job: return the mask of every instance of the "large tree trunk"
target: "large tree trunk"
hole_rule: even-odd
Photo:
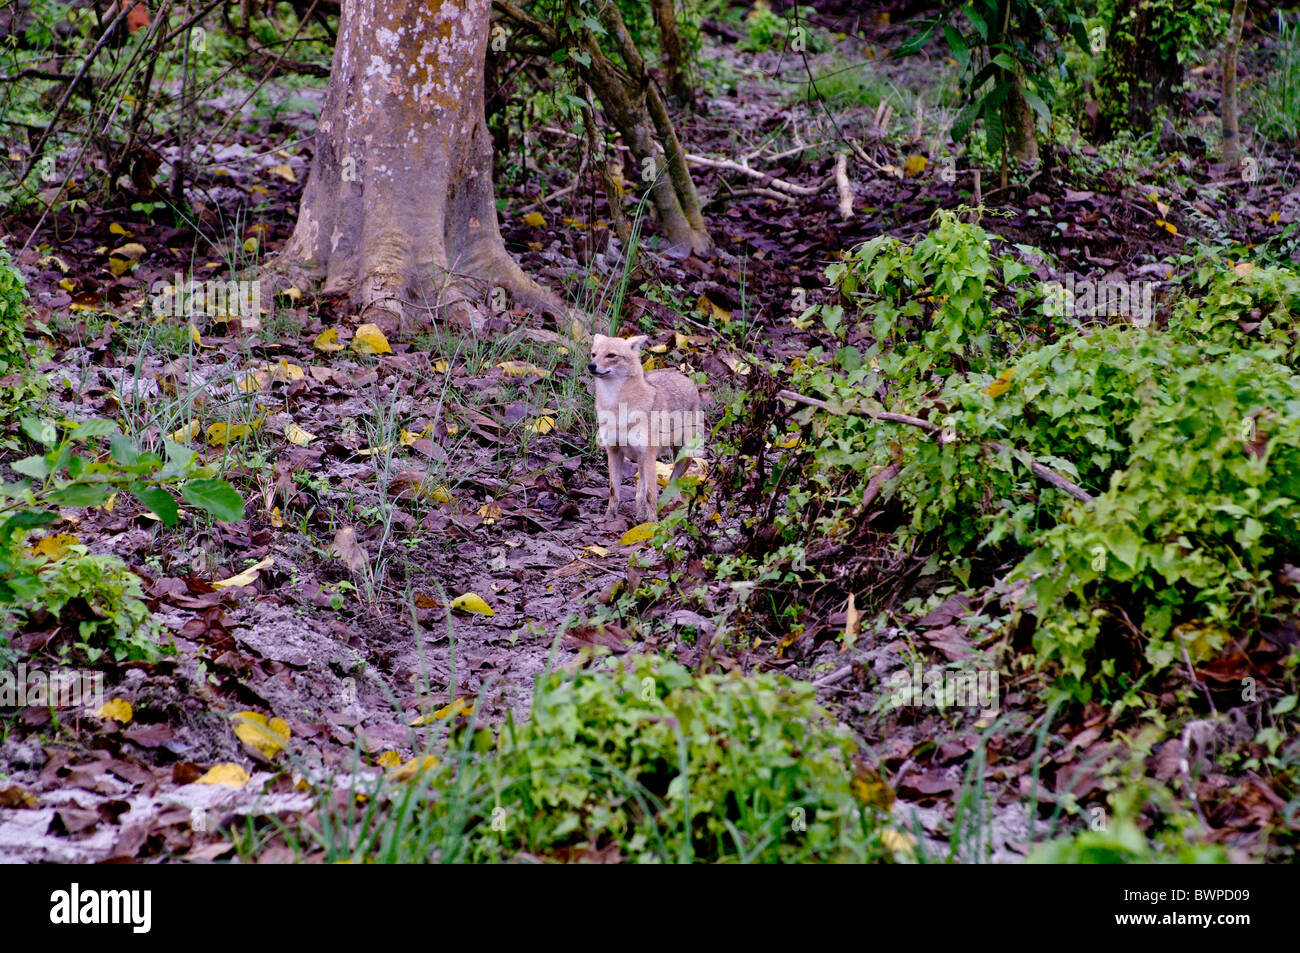
[[[313,167],[302,198],[297,225],[276,269],[288,277],[324,278],[324,294],[348,294],[365,319],[390,328],[433,313],[474,312],[497,285],[507,290],[515,306],[563,314],[562,302],[528,278],[506,253],[498,227],[492,180],[492,145],[484,119],[484,72],[491,0],[344,0],[329,86],[316,134]]]

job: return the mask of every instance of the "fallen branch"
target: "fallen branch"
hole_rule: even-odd
[[[819,194],[831,180],[829,179],[817,186],[801,186],[770,174],[730,160],[718,159],[687,153],[684,157],[688,164],[724,171],[736,172],[754,178],[762,180],[764,184],[794,195],[809,197]]]
[[[738,162],[686,153],[683,157],[688,164],[723,171],[737,172],[755,179],[763,180],[764,185],[785,193],[787,198],[792,196],[809,197],[819,194],[833,181],[833,177],[829,177],[819,184],[812,186],[801,186]],[[541,131],[576,140],[582,137],[569,131],[546,125]],[[630,151],[626,146],[619,144],[612,144],[612,148],[622,151]],[[808,145],[781,155],[791,154],[812,146]]]
[[[853,197],[847,174],[847,154],[842,152],[837,155],[834,170],[834,176],[839,198],[839,213],[843,221],[848,222],[853,216]]]
[[[1030,457],[1030,470],[1041,480],[1084,502],[1092,502],[1093,496],[1058,472]],[[942,428],[930,421],[917,417],[884,411],[871,411],[859,407],[844,409],[850,413],[859,413],[875,419],[912,426],[933,434],[939,434],[943,443],[951,440],[943,440],[944,432]],[[802,395],[790,390],[782,390],[777,395],[783,399],[816,407],[834,414],[844,413],[826,401]],[[983,445],[997,452],[1016,452],[1009,445],[996,441],[982,441]]]

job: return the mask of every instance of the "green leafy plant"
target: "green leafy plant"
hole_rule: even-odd
[[[78,625],[83,650],[88,656],[104,649],[91,644],[91,636],[107,630],[108,646],[117,658],[145,657],[152,639],[134,634],[148,614],[142,605],[138,579],[115,557],[93,556],[80,547],[52,546],[61,553],[26,546],[31,532],[58,522],[61,509],[100,506],[116,493],[128,492],[168,526],[176,525],[179,509],[169,487],[178,485],[182,498],[220,520],[241,520],[244,512],[241,496],[225,480],[212,476],[208,467],[198,464],[194,450],[167,439],[162,454],[141,449],[138,442],[122,434],[114,422],[98,418],[58,423],[28,416],[20,421],[24,433],[46,450],[11,463],[9,467],[23,478],[11,483],[0,483],[0,611],[9,629],[17,628],[33,611],[42,610],[57,615],[76,600],[93,614]]]
[[[25,316],[26,286],[22,275],[14,266],[4,243],[0,240],[0,420],[9,420],[28,403],[40,397],[45,387],[45,379],[31,370],[33,350],[25,338],[26,320]],[[4,443],[15,449],[15,444],[5,438]]]
[[[935,229],[912,244],[883,234],[859,246],[845,260],[826,267],[826,278],[856,307],[849,313],[842,304],[821,307],[821,317],[828,331],[841,338],[868,313],[874,316],[869,328],[873,344],[865,359],[878,358],[880,368],[890,379],[923,379],[931,372],[941,375],[968,368],[982,371],[1007,351],[1007,345],[1018,336],[1005,307],[994,302],[994,293],[1002,290],[1026,300],[1038,283],[1032,280],[1032,268],[1010,253],[992,254],[992,237],[979,225],[960,221],[955,213],[945,210],[937,213]]]
[[[1088,506],[1071,505],[1058,525],[1039,536],[1035,550],[1016,571],[1030,582],[1039,622],[1034,644],[1043,658],[1060,664],[1063,688],[1087,698],[1093,684],[1111,686],[1125,658],[1119,653],[1093,651],[1105,633],[1112,642],[1137,639],[1152,670],[1160,671],[1187,651],[1193,661],[1204,661],[1224,646],[1231,628],[1261,625],[1268,616],[1288,617],[1294,596],[1276,590],[1271,576],[1285,563],[1300,560],[1300,376],[1263,355],[1236,352],[1171,373],[1151,404],[1143,406],[1130,423],[1126,466],[1112,475],[1107,490]]]
[[[626,860],[691,862],[836,861],[881,859],[892,855],[880,844],[881,818],[856,798],[851,762],[859,746],[847,729],[835,724],[817,704],[811,686],[772,676],[693,676],[681,665],[652,655],[605,661],[574,673],[554,672],[538,679],[531,722],[503,725],[497,738],[471,724],[463,729],[461,745],[435,766],[431,760],[415,782],[384,786],[369,803],[382,804],[362,819],[336,818],[326,828],[328,838],[352,835],[326,844],[329,859],[488,861],[524,856],[577,859],[587,852],[612,851]]]
[[[38,602],[41,609],[56,617],[75,607],[76,637],[72,643],[59,646],[63,655],[94,664],[106,653],[116,660],[154,660],[171,648],[161,641],[162,628],[149,612],[139,578],[118,556],[90,554],[84,546],[72,545],[54,558],[35,557],[35,573],[42,587]]]

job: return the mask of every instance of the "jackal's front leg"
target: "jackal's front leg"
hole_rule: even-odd
[[[649,447],[643,452],[638,461],[639,466],[637,492],[638,505],[637,509],[638,517],[642,522],[654,522],[657,518],[658,489],[656,461],[658,456],[657,448]]]
[[[622,468],[622,454],[620,448],[613,446],[607,446],[606,451],[610,485],[607,509],[605,515],[606,522],[614,520],[617,516],[619,500],[618,491]]]

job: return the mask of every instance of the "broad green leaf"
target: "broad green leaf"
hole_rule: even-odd
[[[224,521],[237,521],[244,517],[244,504],[237,491],[227,482],[221,479],[201,479],[188,481],[182,488],[182,496],[186,501],[211,513],[216,519]]]
[[[42,418],[24,417],[20,422],[22,430],[32,439],[47,446],[53,446],[57,440],[57,432],[53,422]]]
[[[43,455],[34,455],[12,463],[10,467],[16,472],[42,481],[50,475],[48,463]]]
[[[133,495],[162,521],[164,525],[169,527],[176,524],[178,517],[178,508],[174,498],[167,490],[156,487],[132,491]]]
[[[109,420],[101,418],[91,418],[78,422],[71,430],[69,436],[75,440],[87,440],[120,432],[116,424]]]
[[[20,510],[10,516],[0,524],[0,539],[13,532],[25,532],[56,522],[59,516],[55,513],[46,511]]]
[[[138,450],[134,441],[119,432],[110,437],[110,443],[112,459],[118,463],[129,466],[136,464],[139,458]]]
[[[970,57],[969,47],[964,37],[951,24],[945,24],[943,28],[945,37],[959,68],[964,72],[968,65]]]
[[[191,465],[196,455],[196,450],[171,440],[165,440],[164,445],[167,461],[183,469]]]
[[[1046,123],[1050,123],[1050,112],[1045,102],[1034,92],[1026,87],[1021,90],[1026,101],[1038,116]]]
[[[91,507],[101,505],[114,491],[114,487],[108,484],[98,483],[93,484],[82,483],[70,485],[50,493],[48,499],[57,505],[76,507]]]

